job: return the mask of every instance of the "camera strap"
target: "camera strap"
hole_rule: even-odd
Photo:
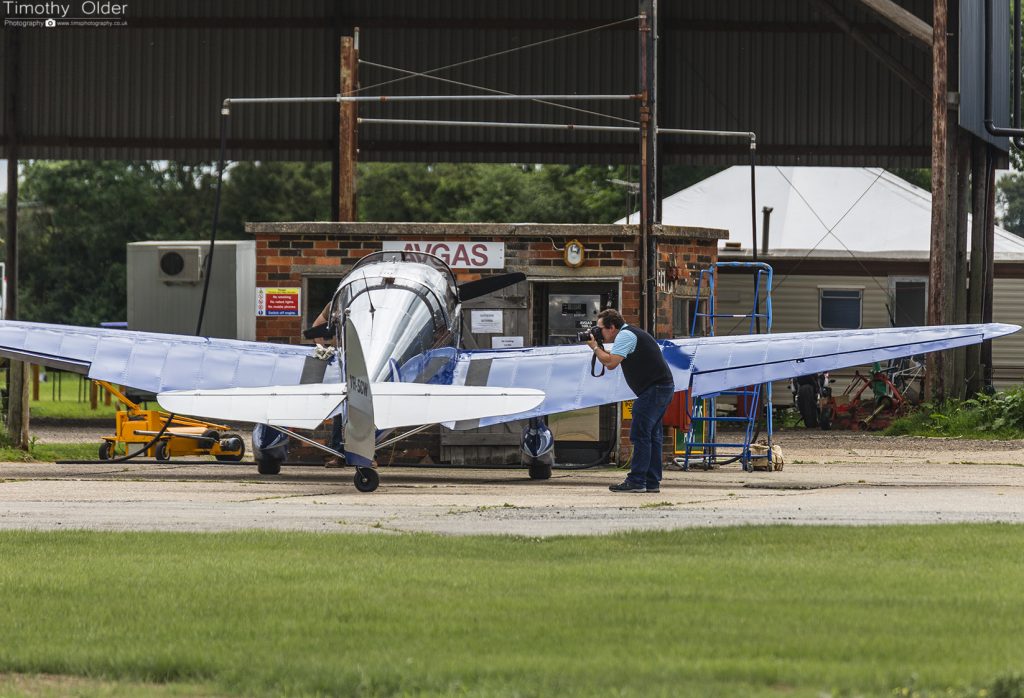
[[[606,371],[604,366],[602,363],[601,371],[600,373],[596,373],[597,358],[596,351],[592,353],[590,372],[591,370],[591,376],[596,378],[600,377],[604,375]]]

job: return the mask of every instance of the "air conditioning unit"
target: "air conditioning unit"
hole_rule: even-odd
[[[162,246],[157,249],[158,272],[158,278],[167,283],[197,283],[203,278],[203,263],[204,248],[200,246],[188,245],[177,245],[175,246]]]

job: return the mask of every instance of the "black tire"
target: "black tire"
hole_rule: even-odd
[[[821,410],[819,421],[819,425],[822,430],[830,430],[832,426],[833,415],[833,411],[831,407],[826,407]]]
[[[277,475],[280,473],[282,461],[278,459],[266,458],[256,459],[258,473],[262,475]]]
[[[372,468],[357,468],[354,478],[354,483],[357,490],[368,493],[376,490],[379,485],[379,474]]]
[[[800,386],[797,398],[797,405],[802,418],[807,428],[818,428],[818,412],[814,387],[807,384]]]
[[[533,462],[529,467],[529,477],[533,480],[549,480],[552,474],[552,469],[550,465],[542,462]]]
[[[154,457],[159,461],[170,461],[171,457],[169,453],[167,441],[159,441],[154,447]]]
[[[237,454],[219,454],[215,456],[216,460],[223,462],[238,462],[242,460],[245,454],[245,445],[240,435],[232,433],[230,433],[223,436],[221,441],[225,441],[231,439],[237,439],[239,449]]]
[[[206,449],[210,449],[222,438],[219,431],[212,429],[206,429],[201,435],[202,440],[198,442],[199,446]]]
[[[112,457],[113,453],[113,444],[105,440],[99,447],[98,456],[100,460],[104,461],[108,460]]]

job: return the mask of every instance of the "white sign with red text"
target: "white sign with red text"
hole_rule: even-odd
[[[502,269],[505,265],[505,245],[501,242],[485,242],[425,241],[383,241],[383,251],[413,251],[424,252],[438,256],[454,269]]]

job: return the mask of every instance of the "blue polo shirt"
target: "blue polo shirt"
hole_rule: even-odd
[[[637,343],[637,338],[634,332],[630,331],[628,323],[623,325],[617,336],[609,353],[625,357],[632,353],[636,349]]]

